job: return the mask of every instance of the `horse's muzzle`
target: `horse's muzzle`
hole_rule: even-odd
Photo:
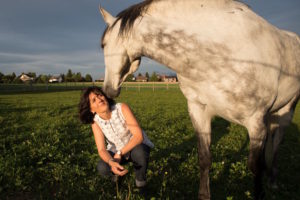
[[[120,92],[120,88],[119,88],[116,90],[108,86],[105,86],[103,89],[105,94],[110,98],[114,98],[119,96]]]

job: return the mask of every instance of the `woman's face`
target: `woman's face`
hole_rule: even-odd
[[[90,109],[92,113],[96,112],[98,114],[105,112],[107,112],[108,109],[109,111],[109,105],[105,97],[101,94],[96,94],[92,92],[89,94],[90,108]]]

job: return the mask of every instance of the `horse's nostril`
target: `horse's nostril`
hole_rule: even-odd
[[[120,92],[120,88],[119,88],[116,90],[112,88],[108,87],[107,86],[104,90],[105,94],[110,98],[114,98],[118,96],[119,96]]]

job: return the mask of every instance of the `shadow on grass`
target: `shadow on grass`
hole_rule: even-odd
[[[300,138],[300,134],[299,125],[293,123],[285,129],[285,133],[283,141],[280,146],[278,156],[278,171],[279,169],[278,178],[278,189],[274,190],[266,187],[266,195],[268,199],[271,198],[276,200],[287,199],[299,199],[300,195]]]
[[[192,137],[179,144],[167,149],[160,150],[152,155],[152,160],[162,164],[157,176],[149,180],[149,198],[158,196],[163,198],[178,199],[197,199],[199,183],[199,171],[198,167],[189,167],[188,155],[197,153],[196,137]],[[217,178],[211,180],[211,191],[212,199],[226,199],[226,197],[231,197],[234,199],[252,199],[254,186],[252,174],[249,170],[247,166],[249,138],[247,137],[238,151],[229,151],[231,154],[226,157],[227,160]],[[295,199],[300,196],[300,147],[299,143],[300,139],[300,132],[297,125],[293,123],[287,128],[284,140],[280,147],[278,156],[279,174],[278,178],[279,190],[272,190],[265,186],[267,199]],[[217,144],[220,139],[229,133],[228,126],[231,124],[220,118],[216,118],[212,126],[212,145]],[[187,163],[186,172],[182,171],[180,167],[183,163]],[[213,159],[213,162],[220,162],[222,158]],[[266,179],[263,185],[267,185]],[[198,163],[198,160],[193,161]],[[198,166],[198,164],[191,163]],[[176,155],[174,158],[172,155]]]

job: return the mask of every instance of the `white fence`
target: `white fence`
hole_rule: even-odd
[[[125,82],[122,84],[122,88],[126,90],[132,90],[132,89],[140,91],[144,89],[156,91],[154,90],[166,90],[179,89],[178,82],[142,82]]]
[[[65,82],[63,83],[58,83],[36,84],[0,84],[0,93],[6,93],[27,92],[50,91],[54,91],[75,90],[79,90],[85,88],[89,86],[97,86],[102,87],[103,83],[104,82]],[[145,90],[150,90],[154,91],[159,90],[174,90],[179,89],[178,82],[175,83],[171,82],[124,82],[122,85],[122,89],[127,91],[130,90],[138,91]]]

